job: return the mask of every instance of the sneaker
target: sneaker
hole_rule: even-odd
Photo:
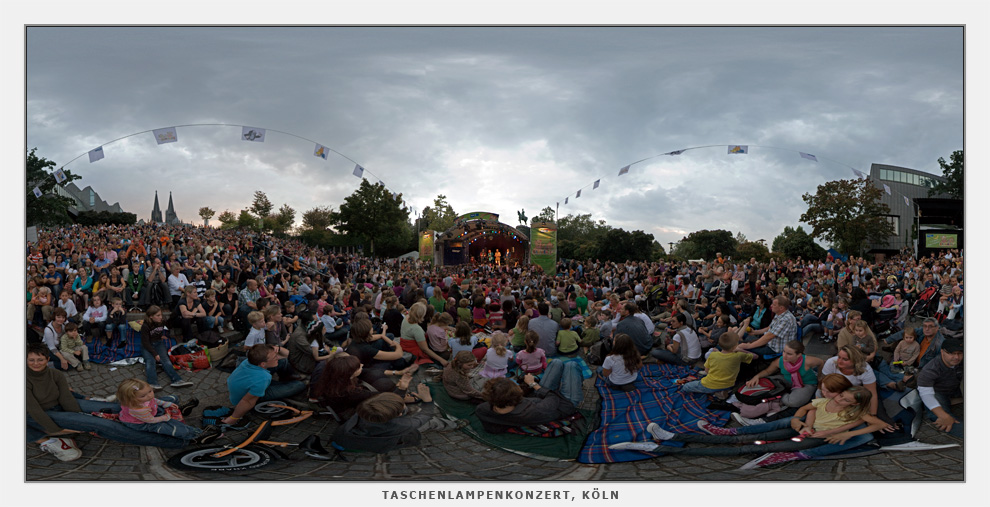
[[[650,452],[654,451],[660,447],[659,445],[653,442],[622,442],[610,445],[609,444],[609,449],[618,450],[632,450],[646,452]]]
[[[739,470],[745,470],[770,466],[801,459],[807,459],[807,457],[800,453],[796,452],[779,452],[775,453],[769,453],[762,456],[743,465]]]
[[[912,441],[901,444],[886,446],[880,448],[881,451],[911,451],[932,450],[948,448],[954,447],[958,447],[958,444],[930,444],[918,441]]]
[[[205,445],[213,442],[223,436],[221,429],[215,425],[207,425],[199,436],[192,440],[192,443],[198,445]]]
[[[79,372],[80,372],[84,370],[83,366],[84,365],[80,364],[75,367],[75,370]]]
[[[52,454],[61,461],[72,461],[81,457],[82,453],[75,444],[72,439],[64,438],[51,438],[40,445],[41,450]]]
[[[92,368],[89,361],[86,361],[82,363],[85,370],[91,370]]]
[[[708,422],[704,420],[699,420],[697,424],[698,428],[710,435],[725,436],[732,436],[736,435],[736,431],[734,429],[718,427],[713,425]]]
[[[194,408],[198,406],[200,402],[197,398],[193,397],[188,401],[178,406],[181,413],[184,417],[188,417],[192,412]]]
[[[743,426],[752,426],[760,424],[764,424],[766,422],[761,418],[754,418],[752,419],[741,416],[739,413],[730,414],[734,420],[738,423]]]
[[[153,384],[149,385],[154,389],[152,390],[160,390],[164,387],[158,384]]]
[[[194,384],[190,381],[182,380],[174,382],[170,383],[171,387],[186,387],[191,386]]]
[[[675,434],[666,430],[662,429],[658,424],[654,423],[649,423],[646,429],[652,435],[654,439],[659,440],[670,440],[674,438]]]

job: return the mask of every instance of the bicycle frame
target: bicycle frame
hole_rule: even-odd
[[[294,416],[288,419],[273,421],[263,421],[253,433],[244,441],[234,446],[225,449],[217,453],[210,455],[217,458],[226,456],[250,445],[254,443],[284,447],[294,445],[287,442],[260,440],[259,437],[267,428],[292,424],[294,424],[309,418],[313,415],[313,411],[301,411],[293,407],[282,405],[273,405],[273,407],[286,409],[295,414]]]

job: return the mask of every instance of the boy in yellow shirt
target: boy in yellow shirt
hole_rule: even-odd
[[[741,363],[750,363],[755,355],[735,350],[740,340],[738,334],[729,330],[719,337],[719,346],[722,350],[714,350],[709,356],[704,365],[707,375],[700,379],[689,382],[681,386],[682,392],[688,392],[708,394],[726,390],[734,387]]]

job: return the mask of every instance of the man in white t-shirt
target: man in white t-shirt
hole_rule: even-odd
[[[659,348],[651,351],[652,356],[661,362],[684,366],[690,366],[702,357],[701,345],[696,333],[686,323],[686,318],[683,314],[679,313],[673,316],[673,325],[667,330],[672,334],[665,348]]]

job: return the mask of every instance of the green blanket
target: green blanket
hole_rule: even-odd
[[[444,413],[452,417],[467,419],[471,424],[462,430],[478,441],[488,445],[533,458],[547,460],[576,459],[590,431],[598,426],[598,415],[596,411],[584,410],[580,411],[584,418],[575,425],[577,432],[560,437],[548,438],[505,433],[501,434],[492,434],[485,431],[475,413],[476,404],[451,398],[440,383],[428,382],[435,405]]]

